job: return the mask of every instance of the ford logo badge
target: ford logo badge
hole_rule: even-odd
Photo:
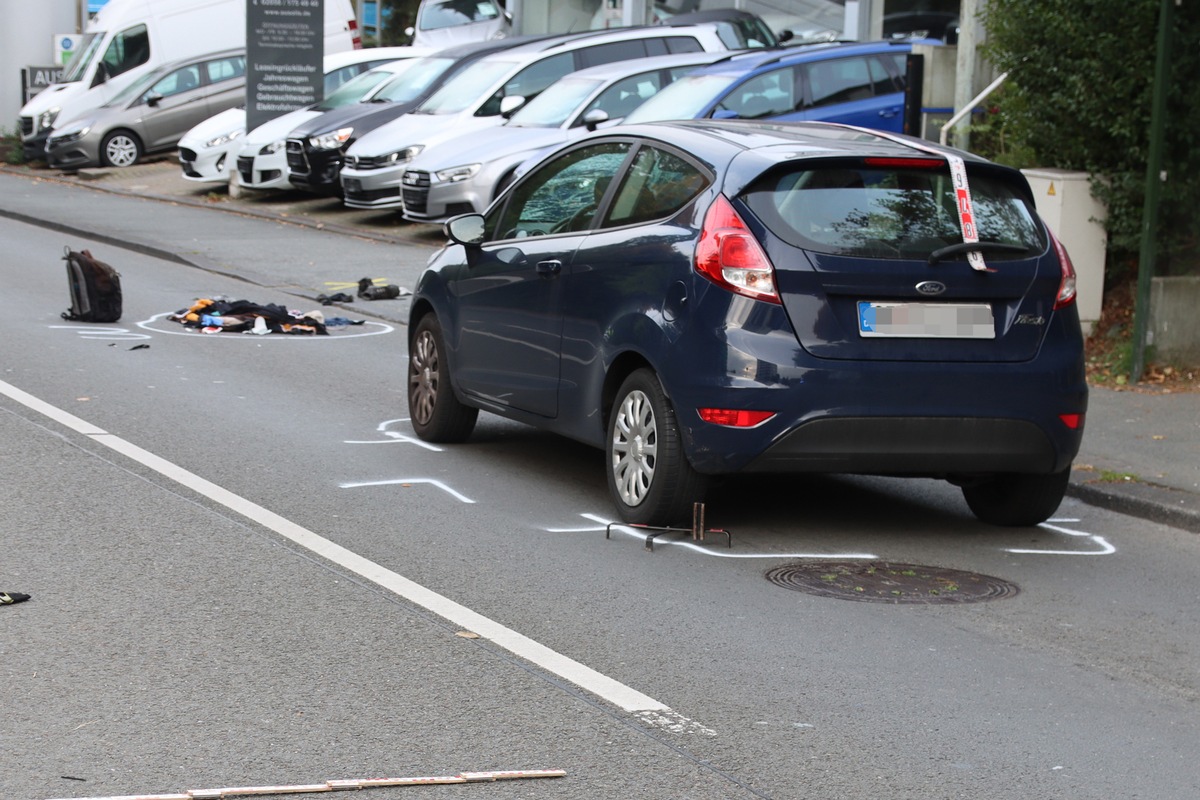
[[[942,293],[946,290],[945,284],[937,281],[923,281],[915,286],[916,291],[922,295],[929,296],[938,295]]]

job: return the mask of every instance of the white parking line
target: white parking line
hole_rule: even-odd
[[[1005,552],[1016,554],[1028,554],[1066,556],[1077,556],[1108,555],[1116,552],[1116,548],[1103,537],[1086,532],[1074,530],[1046,522],[1038,524],[1042,528],[1075,537],[1085,537],[1100,547],[1098,550],[1055,550],[1033,549],[1006,549]]]
[[[319,556],[462,628],[473,632],[515,655],[628,712],[662,711],[666,717],[674,714],[668,706],[630,687],[625,685],[367,559],[279,515],[21,390],[0,380],[0,393],[36,412],[121,454],[173,481],[266,528]]]

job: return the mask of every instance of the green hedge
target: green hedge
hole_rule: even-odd
[[[1109,208],[1110,271],[1128,269],[1135,263],[1141,234],[1160,0],[989,0],[984,19],[988,37],[983,52],[999,70],[1009,72],[1009,79],[985,125],[981,142],[996,150],[1000,160],[1017,161],[1016,167],[1036,166],[1086,171],[1105,178],[1092,187]],[[1173,53],[1163,167],[1167,172],[1160,213],[1158,274],[1200,274],[1200,77],[1200,3],[1187,2],[1175,7]]]

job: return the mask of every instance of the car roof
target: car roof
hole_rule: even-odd
[[[431,55],[437,52],[437,48],[405,46],[390,46],[354,49],[325,54],[323,63],[325,70],[328,71],[355,64],[383,59],[396,60],[415,58]]]
[[[739,51],[723,61],[706,68],[704,72],[744,73],[775,64],[792,64],[826,60],[835,57],[892,52],[910,52],[914,40],[881,40],[866,42],[827,42],[799,45],[788,47]],[[928,40],[930,44],[944,44],[936,40]]]
[[[566,52],[591,44],[615,42],[646,38],[677,36],[687,32],[712,31],[712,26],[701,23],[693,25],[682,25],[674,27],[661,25],[632,26],[594,30],[540,37],[533,41],[509,48],[503,52],[490,55],[498,60],[513,54],[531,58],[536,55],[557,50]]]
[[[578,77],[608,81],[631,75],[688,64],[705,65],[730,57],[730,51],[698,51],[694,52],[654,56],[607,63],[586,68],[570,73],[570,77]]]
[[[704,152],[723,153],[729,159],[747,151],[763,162],[781,162],[801,157],[917,157],[930,151],[940,155],[955,154],[970,162],[987,163],[986,159],[925,140],[826,122],[776,122],[697,119],[632,124],[597,132],[611,136],[628,135],[659,140],[701,156]]]

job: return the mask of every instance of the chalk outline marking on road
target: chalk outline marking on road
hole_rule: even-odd
[[[431,612],[560,678],[629,713],[660,712],[666,717],[682,718],[664,704],[599,672],[329,540],[259,505],[5,382],[0,380],[0,394],[134,461],[289,540],[326,560],[347,570],[414,604]]]
[[[93,325],[86,326],[66,325],[50,325],[49,328],[53,330],[68,330],[75,331],[82,339],[101,340],[139,340],[152,338],[150,334],[137,333],[125,328],[98,327]]]
[[[436,487],[466,504],[475,504],[475,501],[458,492],[440,481],[434,479],[420,478],[409,478],[405,479],[390,479],[360,482],[345,482],[338,485],[344,489],[374,487],[392,485],[431,485]]]
[[[1110,555],[1117,552],[1116,548],[1103,537],[1086,532],[1063,527],[1052,523],[1061,522],[1076,522],[1080,520],[1074,519],[1057,520],[1053,519],[1039,524],[1038,527],[1075,537],[1086,537],[1101,547],[1099,550],[1090,551],[1076,550],[1053,550],[1006,548],[1005,552],[1016,554],[1044,555],[1079,556]]]
[[[386,420],[376,428],[386,439],[368,440],[344,440],[343,444],[351,444],[358,445],[407,443],[414,444],[433,452],[443,452],[445,449],[400,432],[387,430],[394,423],[408,422],[410,418],[399,418],[391,420]]]
[[[722,549],[705,547],[686,539],[664,539],[655,539],[656,547],[675,546],[682,547],[710,557],[736,559],[793,559],[800,558],[823,559],[852,559],[875,560],[879,556],[869,553],[732,553]],[[595,526],[571,528],[543,528],[546,532],[561,533],[604,532],[609,524],[613,525],[612,529],[644,542],[648,535],[637,529],[592,513],[580,513],[581,517],[599,523]]]
[[[382,328],[382,330],[361,331],[353,333],[339,332],[328,336],[275,334],[257,335],[251,333],[237,334],[205,334],[198,329],[188,328],[173,322],[174,329],[153,327],[154,323],[166,319],[172,312],[165,312],[154,316],[135,324],[144,330],[171,335],[199,337],[210,339],[261,341],[266,340],[312,340],[331,341],[360,338],[382,335],[396,331],[395,327],[386,323],[369,320],[365,321],[362,327]]]

